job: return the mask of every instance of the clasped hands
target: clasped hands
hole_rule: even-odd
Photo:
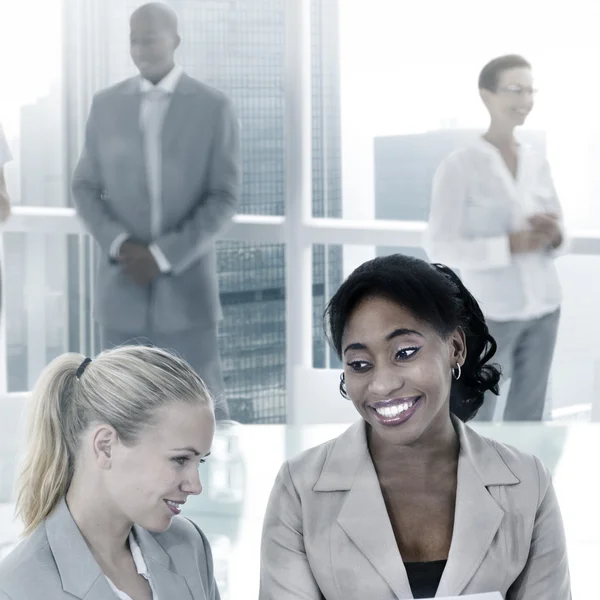
[[[510,234],[510,249],[513,254],[520,253],[536,252],[544,248],[558,246],[562,240],[562,234],[558,215],[554,213],[536,213],[528,218],[530,229],[515,232]]]
[[[121,245],[117,259],[120,264],[122,273],[132,278],[135,283],[141,286],[149,285],[160,273],[160,269],[152,253],[147,246],[133,240],[127,240]]]

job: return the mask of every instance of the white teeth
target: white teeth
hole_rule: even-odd
[[[166,503],[171,506],[177,509],[180,509],[181,505],[182,504],[177,503],[167,500]]]
[[[395,405],[390,407],[376,408],[376,412],[380,415],[388,418],[392,418],[397,416],[404,412],[413,406],[415,402],[411,401],[399,405]]]

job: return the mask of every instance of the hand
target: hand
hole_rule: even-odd
[[[549,244],[553,246],[558,246],[562,240],[562,234],[558,215],[554,213],[537,213],[529,217],[528,221],[534,231],[543,234],[547,236],[549,240]]]
[[[4,222],[10,217],[11,213],[11,207],[9,198],[7,194],[0,192],[0,223]]]
[[[551,244],[550,238],[547,234],[532,230],[523,230],[509,234],[510,250],[512,254],[517,254],[537,252]]]
[[[131,277],[137,285],[144,286],[149,284],[161,273],[153,255],[146,245],[130,240],[127,240],[121,245],[118,260],[121,265],[123,273]]]

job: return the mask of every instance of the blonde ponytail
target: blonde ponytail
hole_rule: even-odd
[[[77,383],[75,373],[82,360],[82,356],[75,354],[65,354],[53,361],[43,372],[32,394],[30,401],[28,425],[27,429],[28,435],[25,457],[22,464],[17,485],[17,499],[16,510],[25,527],[25,534],[31,533],[54,509],[67,490],[72,476],[73,464],[72,450],[66,437],[69,426],[68,421],[70,411],[68,405],[73,396],[74,388]]]
[[[78,380],[77,373],[84,357],[78,354],[65,354],[52,361],[43,372],[32,394],[29,417],[27,446],[17,485],[17,513],[25,527],[24,534],[29,534],[52,512],[67,492],[75,471],[83,434],[95,423],[110,424],[124,444],[134,444],[143,428],[156,423],[159,409],[175,402],[205,406],[214,411],[213,401],[204,383],[186,362],[159,348],[124,346],[103,352],[82,371]]]

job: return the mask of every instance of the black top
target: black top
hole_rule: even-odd
[[[435,597],[440,581],[446,565],[447,560],[438,560],[440,561],[420,562],[410,562],[404,563],[414,599],[425,598],[431,598]]]

